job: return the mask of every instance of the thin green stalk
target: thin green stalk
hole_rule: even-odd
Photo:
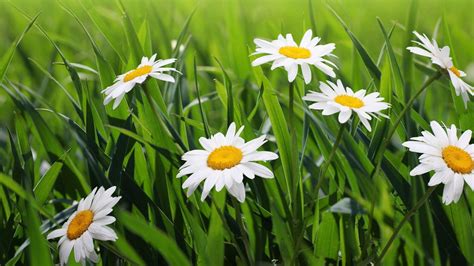
[[[415,101],[422,92],[432,83],[436,80],[441,77],[442,73],[439,71],[429,78],[417,92],[413,95],[405,106],[400,113],[389,132],[385,138],[381,148],[378,153],[376,157],[376,162],[377,164],[376,171],[373,176],[378,173],[382,159],[383,159],[383,154],[388,146],[392,137],[396,131],[400,123],[405,115],[411,108]]]
[[[329,168],[330,164],[334,157],[342,139],[343,134],[346,126],[347,126],[347,123],[343,124],[342,124],[340,128],[333,147],[330,153],[326,162],[323,163],[325,164],[321,166],[319,173],[318,182],[315,187],[315,191],[316,195],[319,195],[319,190],[321,187],[323,182],[326,175],[326,173]],[[319,196],[317,196],[317,201],[319,200]]]
[[[415,205],[411,210],[407,212],[403,219],[397,227],[390,238],[387,242],[380,255],[375,261],[375,264],[378,265],[380,264],[384,256],[385,256],[393,242],[395,240],[404,224],[412,217],[421,206],[425,203],[436,188],[436,186],[433,186],[428,189],[423,196]]]
[[[299,216],[300,210],[298,205],[297,196],[297,190],[299,182],[298,165],[299,160],[295,126],[294,125],[295,116],[294,111],[294,82],[290,82],[289,87],[289,114],[288,123],[291,140],[290,147],[290,170],[291,176],[290,181],[292,213],[291,225],[292,231],[293,236],[299,235],[298,231],[301,230],[301,223],[302,221]],[[293,246],[295,254],[299,253],[298,252],[298,240],[294,237],[292,238],[295,239],[294,246]],[[298,259],[296,255],[293,259],[294,260]]]
[[[242,250],[238,244],[236,237],[233,233],[229,233],[230,236],[232,240],[231,245],[235,247],[236,251],[241,258],[242,258],[242,262],[246,263],[243,265],[249,265],[247,261],[245,261],[245,257],[246,258],[248,259],[246,255]],[[218,205],[213,197],[210,197],[212,203],[216,208],[216,210],[218,214],[221,219],[223,225],[226,231],[231,232],[233,232],[227,223],[225,216],[219,208]]]
[[[430,86],[431,84],[442,76],[442,72],[438,71],[427,80],[417,92],[413,95],[405,106],[402,110],[382,143],[382,144],[376,155],[375,160],[375,168],[371,175],[371,179],[378,176],[384,156],[383,155],[398,127],[398,126],[409,110],[410,110],[418,96],[422,94],[424,90]],[[367,250],[370,242],[369,240],[373,224],[373,217],[375,206],[375,199],[373,199],[371,208],[370,212],[371,212],[369,219],[366,242],[364,250]]]
[[[294,82],[289,83],[289,120],[288,122],[291,139],[290,151],[291,153],[290,160],[291,182],[292,204],[296,205],[296,199],[297,185],[299,181],[298,178],[298,168],[297,170],[298,162],[298,150],[296,136],[296,131],[294,127],[295,114],[294,113]]]
[[[236,201],[236,199],[232,197],[232,202],[234,206],[237,224],[238,224],[244,246],[246,251],[247,259],[249,263],[249,265],[255,265],[255,264],[250,247],[250,243],[247,232],[244,225],[242,218],[243,215],[241,209],[240,203]]]
[[[316,199],[316,201],[312,201],[309,208],[310,210],[314,208],[314,205],[318,206],[319,200],[319,190],[323,184],[324,178],[326,175],[327,170],[328,170],[330,165],[342,140],[343,135],[344,131],[347,126],[347,123],[341,125],[337,135],[332,149],[327,159],[321,167],[319,173],[318,182],[315,187]],[[296,247],[299,247],[303,239],[306,226],[303,221],[303,225],[300,229],[298,236],[295,241],[296,241]]]
[[[311,201],[309,209],[312,210],[314,207],[314,205],[318,205],[319,201],[319,190],[323,183],[326,173],[329,168],[338,148],[341,143],[342,137],[344,134],[344,130],[348,124],[346,123],[341,125],[337,134],[334,144],[327,160],[321,167],[319,173],[318,182],[316,185],[315,189],[316,201]],[[303,239],[306,226],[305,222],[303,220],[303,224],[299,228],[298,237],[294,238],[296,239],[295,250],[297,251],[301,244]]]

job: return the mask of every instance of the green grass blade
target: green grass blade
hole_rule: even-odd
[[[179,248],[173,240],[160,230],[142,219],[136,216],[126,212],[119,212],[117,216],[120,220],[123,225],[129,230],[140,237],[148,243],[155,249],[160,252],[169,264],[177,266],[191,265],[187,258],[184,254]]]

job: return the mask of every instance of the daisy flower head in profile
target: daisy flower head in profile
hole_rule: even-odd
[[[437,121],[432,121],[431,124],[432,133],[428,131],[423,131],[421,136],[412,138],[403,144],[409,151],[422,154],[419,158],[420,164],[410,172],[411,176],[421,175],[433,171],[435,172],[429,181],[428,186],[434,186],[443,183],[444,187],[442,200],[446,205],[459,200],[463,190],[464,181],[474,190],[474,144],[470,144],[472,134],[472,130],[466,130],[458,139],[456,126],[452,125],[449,129],[444,129]]]
[[[311,74],[310,65],[313,65],[327,75],[334,77],[336,76],[333,67],[337,68],[335,64],[322,57],[329,56],[335,56],[331,53],[335,48],[335,44],[331,43],[323,45],[319,44],[321,39],[318,37],[312,37],[312,31],[308,30],[304,35],[299,45],[293,40],[292,34],[286,34],[285,38],[281,33],[276,40],[268,41],[256,38],[253,42],[257,45],[256,52],[251,55],[263,55],[252,62],[252,66],[258,66],[265,63],[272,62],[271,70],[282,66],[288,73],[288,81],[293,82],[297,75],[300,66],[306,85],[310,82],[312,77]]]
[[[111,197],[116,188],[115,186],[106,190],[102,187],[94,189],[87,197],[80,200],[77,206],[77,210],[73,213],[60,229],[57,229],[48,234],[47,239],[60,238],[58,242],[60,265],[66,265],[70,254],[73,249],[75,262],[85,264],[87,259],[97,264],[99,258],[95,251],[93,240],[110,241],[114,241],[118,238],[114,230],[107,226],[115,222],[115,218],[109,215],[121,197]]]
[[[131,70],[117,77],[114,84],[108,87],[102,91],[106,96],[104,100],[104,106],[114,100],[113,109],[116,109],[126,94],[130,91],[138,84],[142,84],[149,77],[168,82],[174,83],[175,81],[174,77],[164,72],[175,72],[180,73],[175,68],[169,67],[163,67],[173,63],[177,60],[174,58],[164,60],[160,59],[156,60],[156,54],[155,54],[149,58],[143,56],[141,62],[136,69]]]
[[[204,185],[201,197],[202,202],[207,197],[213,187],[219,192],[225,187],[231,195],[237,198],[240,202],[244,202],[245,198],[245,186],[243,182],[244,176],[250,179],[254,179],[256,175],[265,178],[274,178],[273,172],[263,165],[256,163],[258,161],[268,161],[277,159],[278,155],[272,152],[256,150],[266,142],[264,135],[247,142],[240,135],[244,127],[241,127],[236,133],[236,126],[233,122],[229,127],[226,134],[218,133],[212,136],[209,139],[202,137],[198,140],[204,149],[194,150],[185,153],[181,158],[186,162],[181,166],[177,178],[189,175],[182,185],[183,189],[188,189],[187,193],[188,197],[196,190],[200,183],[204,181]]]
[[[389,108],[390,104],[383,102],[384,98],[382,98],[378,92],[367,94],[366,90],[361,90],[354,92],[350,87],[344,87],[341,80],[337,80],[336,84],[330,81],[326,83],[320,81],[320,88],[321,92],[310,91],[307,95],[303,97],[303,100],[315,102],[308,106],[310,109],[321,110],[323,115],[331,115],[339,112],[338,120],[341,124],[346,123],[354,113],[358,116],[361,122],[366,127],[367,131],[371,131],[371,126],[369,122],[373,117],[381,116],[386,117],[386,116],[380,112]]]
[[[467,103],[469,100],[469,94],[474,96],[474,88],[460,78],[467,76],[464,72],[456,68],[453,64],[452,58],[450,56],[450,49],[447,45],[441,48],[440,49],[435,39],[431,41],[425,34],[421,35],[415,31],[414,32],[419,41],[413,41],[420,46],[418,47],[408,47],[407,49],[411,52],[415,54],[430,58],[432,63],[437,65],[443,69],[448,73],[450,80],[455,90],[457,96],[461,95],[463,99],[466,109],[467,107]]]

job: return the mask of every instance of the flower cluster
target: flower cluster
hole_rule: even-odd
[[[267,142],[265,134],[249,141],[241,137],[244,127],[237,128],[236,123],[230,123],[225,134],[219,132],[207,138],[202,137],[198,140],[202,148],[185,152],[182,156],[184,163],[177,174],[177,178],[188,176],[181,186],[186,190],[189,198],[203,182],[201,201],[205,200],[214,187],[219,192],[225,187],[228,192],[240,202],[244,202],[246,195],[245,177],[251,180],[256,177],[273,178],[274,174],[268,167],[260,163],[278,159],[278,155],[274,152],[258,150]],[[470,144],[472,130],[467,130],[458,139],[455,125],[445,130],[438,122],[432,121],[431,125],[432,133],[424,130],[421,136],[412,138],[403,144],[412,152],[421,153],[419,165],[411,171],[410,175],[420,175],[434,171],[428,185],[433,186],[444,183],[443,202],[447,204],[458,201],[463,191],[464,181],[474,190],[474,144]],[[48,235],[48,239],[58,238],[60,264],[66,264],[73,249],[75,262],[98,261],[94,240],[107,241],[115,241],[117,237],[116,232],[107,226],[115,222],[115,218],[109,215],[121,197],[112,197],[115,187],[107,189],[101,188],[95,189],[77,204],[77,209],[62,226]],[[295,82],[300,68],[305,85],[312,82],[312,66],[332,78],[336,78],[337,65],[328,60],[335,48],[335,43],[321,44],[321,38],[313,36],[312,31],[308,29],[298,45],[291,34],[281,35],[275,40],[255,39],[256,51],[253,55],[263,55],[252,62],[253,67],[271,62],[271,70],[282,68],[287,71],[288,82]],[[389,117],[381,112],[390,108],[390,104],[384,101],[378,92],[369,92],[363,89],[353,91],[339,80],[319,82],[319,92],[311,91],[301,99],[312,102],[308,108],[321,111],[323,116],[328,116],[338,113],[338,123],[345,124],[355,115],[367,131],[371,131],[371,118]],[[142,84],[150,77],[167,82],[176,82],[171,73],[181,73],[169,65],[177,59],[156,60],[155,54],[149,58],[144,57],[136,68],[118,76],[114,84],[101,91],[105,94],[104,105],[114,101],[113,109],[118,107],[126,94],[138,85]],[[469,94],[473,96],[473,88],[461,79],[466,74],[455,67],[449,55],[449,47],[439,48],[437,42],[415,32],[419,41],[414,42],[420,46],[406,48],[413,53],[430,58],[432,63],[441,68],[449,77],[457,95],[461,95],[466,105],[469,100]]]

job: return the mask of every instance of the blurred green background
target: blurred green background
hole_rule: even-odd
[[[381,20],[386,30],[392,30],[391,43],[406,82],[406,88],[394,88],[394,97],[401,91],[415,92],[430,74],[429,59],[411,56],[405,50],[414,36],[407,27],[436,38],[440,46],[450,45],[456,67],[468,73],[467,81],[474,84],[474,0],[333,1],[303,0],[230,0],[226,1],[208,0],[197,1],[185,0],[154,1],[122,0],[124,11],[118,1],[94,0],[41,1],[20,0],[16,1],[0,1],[0,51],[5,54],[31,20],[27,18],[40,14],[36,23],[46,31],[79,73],[83,90],[88,92],[87,103],[96,110],[93,118],[97,131],[86,128],[89,140],[95,141],[105,155],[113,157],[118,133],[106,126],[119,124],[114,118],[126,119],[130,113],[127,107],[136,107],[132,95],[115,111],[102,106],[103,96],[100,91],[112,83],[113,76],[134,68],[139,58],[157,52],[160,59],[172,57],[172,41],[177,39],[190,18],[184,41],[188,45],[177,68],[183,70],[182,80],[173,88],[168,83],[155,92],[163,97],[177,131],[193,146],[204,133],[200,124],[197,105],[189,106],[196,97],[193,62],[196,58],[201,94],[213,98],[204,107],[214,133],[225,124],[226,94],[220,62],[232,81],[234,95],[246,115],[255,108],[257,113],[246,130],[253,133],[274,133],[269,127],[268,106],[256,104],[259,92],[249,55],[254,49],[253,38],[275,39],[279,33],[292,33],[298,42],[306,29],[313,28],[324,43],[336,43],[334,62],[339,66],[338,77],[355,90],[363,89],[387,91],[397,82],[393,65],[385,54],[381,55],[385,41],[376,17]],[[328,198],[318,211],[304,209],[308,217],[323,215],[329,219],[320,223],[332,226],[332,235],[348,236],[342,244],[351,243],[361,258],[375,254],[409,207],[420,197],[426,186],[422,177],[411,178],[408,173],[417,161],[415,155],[407,153],[395,140],[385,155],[389,164],[383,171],[393,184],[384,179],[368,180],[369,173],[360,165],[371,164],[370,154],[383,136],[354,130],[346,136],[345,149],[341,149],[335,164],[334,179],[327,186]],[[7,131],[21,132],[26,128],[27,135],[17,137],[25,144],[28,156],[30,149],[38,154],[34,162],[35,180],[40,178],[40,163],[53,150],[59,155],[71,148],[71,158],[81,175],[90,177],[91,185],[104,178],[110,167],[104,162],[95,173],[88,167],[102,157],[91,157],[69,125],[52,112],[60,112],[75,122],[82,123],[64,90],[78,100],[78,95],[56,49],[40,30],[33,26],[18,46],[3,83],[13,82],[33,103],[53,133],[61,145],[44,148],[41,144],[42,134],[30,120],[28,110],[17,109],[4,90],[0,88],[0,165],[5,174],[16,173]],[[422,209],[413,220],[412,230],[407,226],[399,248],[391,251],[391,262],[409,261],[413,254],[421,254],[418,260],[411,260],[413,265],[447,262],[473,263],[472,247],[474,236],[472,229],[474,194],[468,189],[459,205],[440,206],[440,187],[431,208]],[[432,85],[417,101],[408,123],[402,123],[397,134],[400,139],[417,135],[433,120],[456,124],[460,130],[472,129],[474,118],[472,101],[466,110],[459,97],[453,97],[453,88],[444,77]],[[314,111],[318,124],[312,123],[305,154],[311,162],[303,167],[303,172],[312,178],[305,179],[305,196],[311,193],[315,174],[319,169],[317,163],[332,144],[338,125],[334,117],[323,117]],[[167,203],[155,189],[164,189],[160,182],[168,182],[180,191],[180,181],[175,178],[173,166],[166,172],[149,161],[140,145],[136,142],[136,167],[132,166],[135,180],[153,198],[153,203],[168,208]],[[367,230],[366,215],[342,217],[338,224],[326,210],[342,198],[355,196],[360,202],[367,203],[374,195],[377,200],[375,208],[376,223],[367,242],[363,237]],[[337,13],[385,74],[382,79],[392,79],[377,88],[342,24],[331,10]],[[139,116],[133,118],[139,132],[146,138],[176,149],[172,137],[148,132],[154,122],[144,113],[135,111]],[[270,71],[268,66],[262,67],[279,97],[275,105],[281,104],[286,115],[288,81],[283,70]],[[63,192],[70,197],[78,188],[75,176],[66,170],[49,196],[57,196]],[[308,226],[307,230],[313,232],[312,244],[317,252],[320,247],[330,248],[331,258],[339,258],[339,245],[327,245],[327,239]],[[279,245],[284,242],[272,237],[288,237],[287,231],[273,232],[276,227],[264,225],[262,217],[262,227],[254,230]],[[91,36],[111,70],[106,69],[99,78],[95,53],[87,34]],[[300,91],[319,90],[317,81],[326,79],[315,70],[313,82],[306,86],[299,86]],[[177,209],[195,208],[194,202],[179,199],[170,205]],[[267,260],[280,257],[274,246],[269,246],[270,253],[256,254]],[[197,203],[205,211],[192,213],[198,217],[210,218],[207,203]],[[394,114],[404,105],[404,99],[391,99]],[[141,47],[134,50],[128,38],[136,33]],[[281,161],[273,163],[277,178],[283,179]],[[133,24],[134,30],[127,33],[125,11]],[[303,139],[303,118],[294,124]],[[360,195],[353,190],[337,191],[338,186],[346,188],[362,187]],[[184,105],[189,113],[185,124],[180,120]],[[184,229],[189,225],[180,220],[174,221]],[[266,145],[276,150],[273,137]],[[304,118],[300,97],[298,113]],[[247,215],[247,219],[261,220],[259,216]],[[116,166],[119,172],[124,161],[125,156]],[[349,227],[342,223],[343,218],[352,223]],[[349,177],[356,181],[351,184],[345,184]],[[275,215],[273,208],[261,204]],[[146,54],[136,54],[142,47]],[[150,124],[141,128],[143,120]],[[233,252],[228,244],[225,252]],[[276,184],[267,181],[267,188]],[[196,252],[188,249],[191,258]],[[98,132],[108,140],[99,139]],[[110,79],[104,83],[103,75]],[[15,239],[20,244],[21,235]]]

